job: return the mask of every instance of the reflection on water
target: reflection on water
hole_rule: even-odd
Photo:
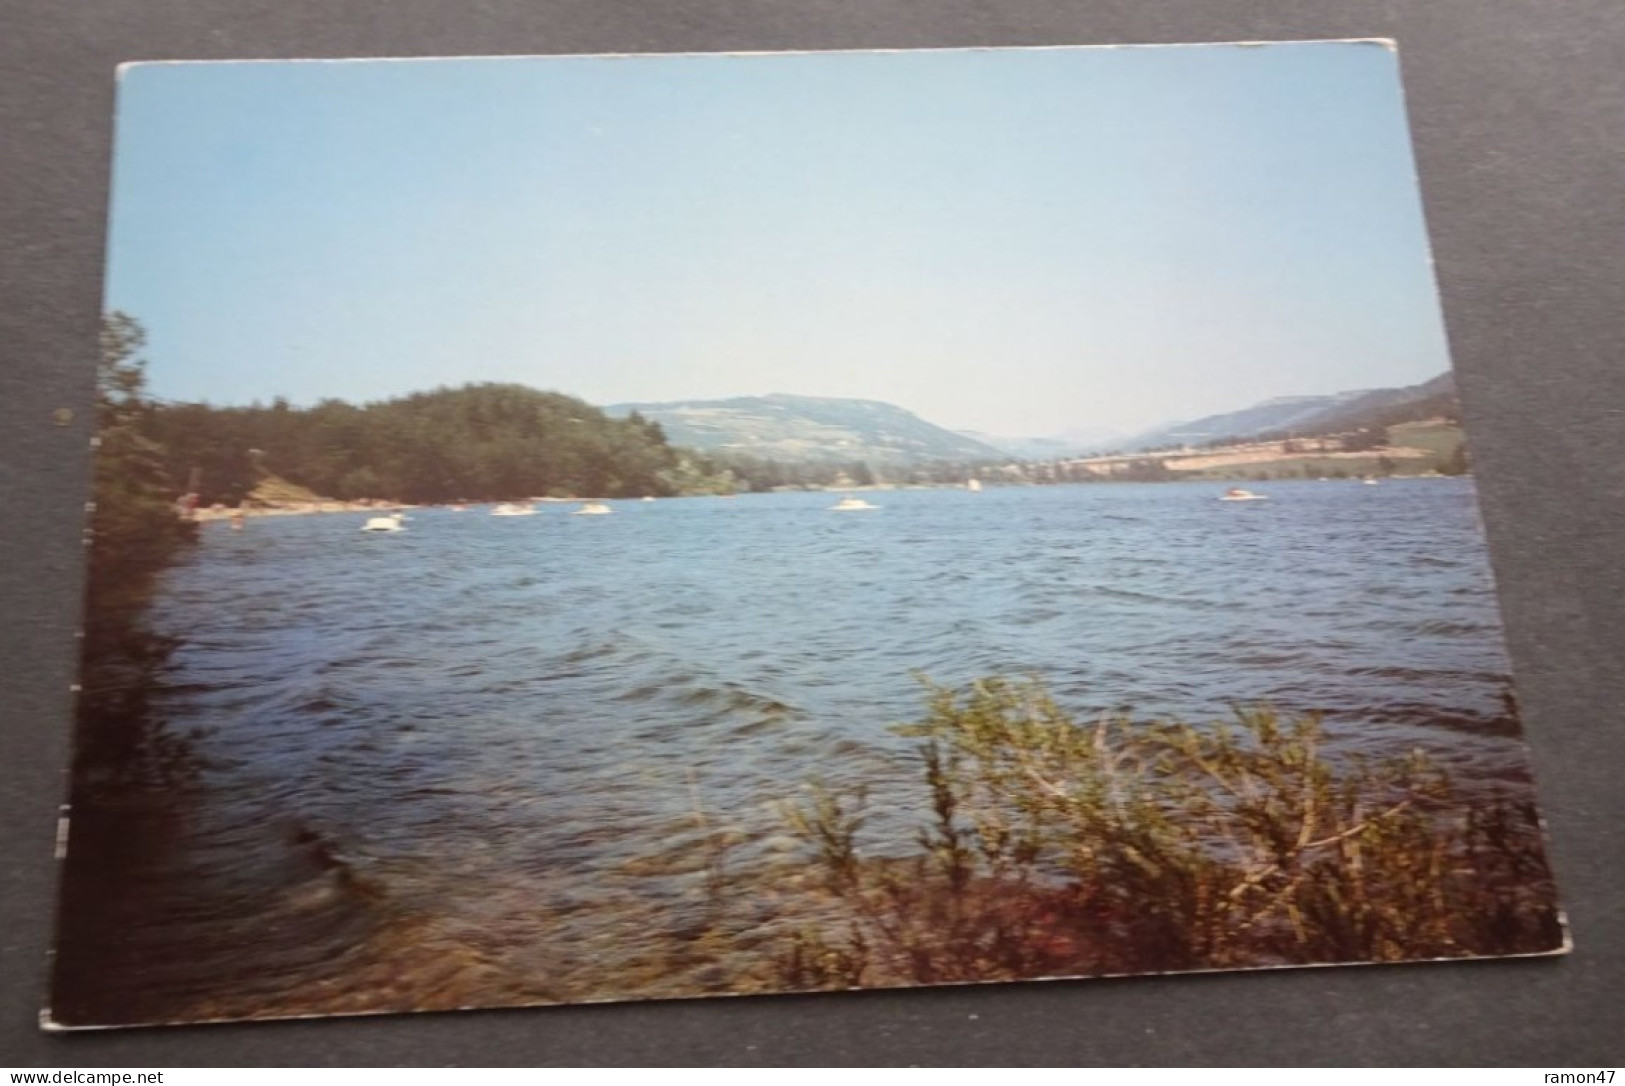
[[[154,623],[184,640],[155,704],[177,734],[197,730],[198,777],[136,810],[82,809],[76,823],[59,1006],[89,1020],[379,1009],[676,994],[746,988],[800,882],[778,805],[808,779],[870,786],[870,853],[907,850],[920,806],[907,742],[887,729],[919,714],[921,675],[948,684],[996,673],[1038,674],[1076,711],[1215,718],[1237,701],[1324,712],[1341,750],[1391,753],[1423,745],[1476,787],[1518,787],[1524,774],[1470,480],[1275,484],[1269,502],[1219,503],[1218,488],[1194,484],[881,492],[876,511],[832,514],[827,493],[616,503],[615,516],[505,518],[445,510],[415,510],[404,534],[361,534],[361,514],[256,519],[240,534],[209,524],[199,550],[165,580]],[[720,905],[713,883],[719,864],[755,888]]]

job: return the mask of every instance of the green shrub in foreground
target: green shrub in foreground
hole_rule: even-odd
[[[1312,716],[1287,720],[1266,707],[1238,711],[1230,724],[1200,729],[1181,723],[1135,724],[1120,718],[1083,727],[1061,710],[1038,682],[988,679],[959,692],[932,686],[925,720],[898,730],[922,740],[917,752],[931,802],[930,822],[911,857],[865,859],[856,845],[864,820],[864,797],[814,789],[811,801],[786,808],[787,821],[816,854],[824,891],[839,905],[840,920],[798,927],[778,958],[779,978],[793,988],[941,982],[1344,961],[1387,961],[1551,950],[1562,939],[1533,807],[1501,800],[1474,806],[1459,799],[1444,774],[1419,753],[1398,760],[1333,762],[1323,754],[1321,721]]]

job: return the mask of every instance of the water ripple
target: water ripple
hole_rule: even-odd
[[[1377,487],[1276,484],[1269,502],[1236,509],[1197,485],[893,492],[874,515],[831,517],[821,493],[630,503],[585,529],[552,510],[521,522],[424,509],[401,537],[364,539],[349,516],[260,519],[238,534],[209,526],[195,556],[165,581],[156,621],[184,639],[159,700],[177,730],[197,728],[209,769],[173,861],[212,908],[177,912],[138,936],[158,948],[243,937],[238,955],[269,984],[300,982],[312,952],[380,924],[334,903],[346,871],[392,908],[431,902],[437,935],[539,970],[636,901],[688,908],[706,826],[739,828],[738,862],[771,856],[783,843],[778,805],[811,778],[872,788],[871,848],[907,847],[919,808],[909,743],[888,729],[920,713],[920,674],[951,685],[996,672],[1040,675],[1080,717],[1115,711],[1210,721],[1258,700],[1326,715],[1341,750],[1384,754],[1430,745],[1468,779],[1507,780],[1522,774],[1493,597],[1469,481],[1420,480]],[[207,989],[219,955],[200,954],[196,970],[177,959],[153,983],[188,991]],[[256,948],[231,909],[288,935]],[[625,955],[648,951],[642,930],[627,938]]]

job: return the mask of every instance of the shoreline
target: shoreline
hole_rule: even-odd
[[[236,517],[300,516],[335,513],[373,513],[431,508],[454,508],[451,503],[416,504],[378,500],[324,500],[272,505],[198,508],[186,518],[198,523],[228,521]],[[711,493],[619,498],[589,497],[518,499],[523,503],[556,505],[707,498],[732,498],[765,494],[798,493],[874,493],[933,490],[967,490],[962,484],[879,484],[846,486],[777,487],[761,491],[740,491],[728,494]],[[1202,475],[1192,471],[1187,478],[1131,481],[1140,485],[1196,484],[1214,486],[1227,482],[1260,482],[1250,475]],[[1131,480],[1102,478],[1093,480],[1046,483],[989,481],[983,485],[994,489],[1120,484]],[[1472,478],[1472,472],[1451,475],[1435,472],[1412,473],[1398,472],[1386,477],[1391,480]],[[1360,482],[1362,476],[1350,476],[1345,478],[1285,476],[1266,480],[1270,482]],[[500,498],[460,503],[467,510],[501,503]]]

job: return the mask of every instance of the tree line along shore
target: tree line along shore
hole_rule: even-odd
[[[1342,771],[1321,755],[1318,720],[1287,721],[1260,706],[1219,730],[1124,720],[1091,726],[1068,717],[1038,685],[990,678],[963,690],[931,688],[926,719],[902,731],[915,738],[929,808],[914,852],[866,859],[856,846],[865,819],[863,794],[817,789],[784,809],[826,900],[805,922],[788,927],[761,983],[779,990],[1094,973],[1553,951],[1563,938],[1534,810],[1520,793],[1487,804],[1468,801],[1419,755]],[[145,625],[144,608],[155,578],[196,538],[197,522],[175,515],[175,465],[200,463],[217,488],[201,497],[242,501],[273,474],[269,457],[301,478],[280,495],[289,502],[316,494],[312,482],[349,495],[334,508],[368,508],[375,488],[419,504],[512,494],[681,495],[740,480],[668,444],[656,423],[610,419],[577,399],[510,386],[472,386],[372,405],[225,409],[157,405],[146,394],[140,325],[114,314],[104,327],[98,397],[100,432],[74,802],[149,783],[187,755],[145,705],[172,643]],[[732,883],[726,835],[715,842],[716,885]],[[421,475],[380,475],[395,456]]]
[[[509,384],[479,384],[422,392],[359,406],[334,399],[298,408],[284,401],[241,407],[162,402],[148,393],[143,326],[127,314],[113,312],[103,319],[98,376],[98,431],[85,644],[86,668],[143,671],[158,642],[142,630],[140,615],[154,578],[196,537],[197,521],[236,515],[360,511],[379,507],[538,499],[599,499],[720,495],[757,491],[965,485],[970,480],[996,485],[1459,474],[1468,470],[1466,448],[1454,415],[1420,419],[1397,415],[1341,435],[1285,435],[1266,440],[1041,461],[939,461],[899,467],[854,459],[788,463],[729,449],[704,452],[672,445],[659,424],[634,412],[620,419],[571,396]],[[127,689],[130,682],[110,680],[86,689]]]

